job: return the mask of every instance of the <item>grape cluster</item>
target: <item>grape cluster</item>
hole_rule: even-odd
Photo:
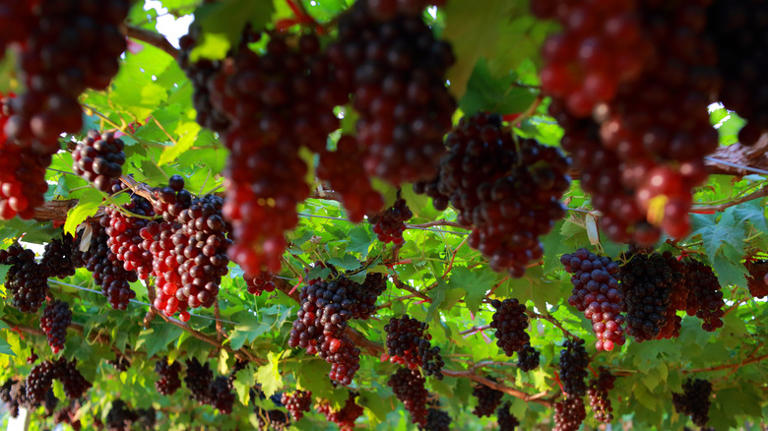
[[[416,16],[429,6],[443,6],[446,0],[362,0],[366,2],[372,14],[378,19],[390,19],[399,14],[406,14]]]
[[[44,203],[44,195],[48,188],[45,178],[45,173],[52,160],[50,152],[39,152],[29,146],[19,145],[6,137],[2,129],[6,123],[8,103],[4,103],[4,112],[0,112],[0,219],[10,220],[17,215],[24,219],[31,219],[34,214],[34,209]]]
[[[44,361],[32,368],[29,373],[25,381],[26,393],[26,398],[31,406],[41,405],[45,397],[47,392],[52,386],[54,378],[59,376],[58,364],[50,361]]]
[[[230,414],[233,408],[236,396],[233,390],[233,388],[227,376],[217,376],[213,381],[210,389],[212,400],[211,405],[222,413],[225,414]]]
[[[739,142],[745,145],[752,145],[756,143],[761,133],[768,131],[768,102],[764,96],[768,91],[768,84],[760,76],[760,71],[768,68],[768,61],[764,54],[764,48],[768,40],[765,36],[765,17],[768,12],[768,5],[758,0],[740,0],[734,1],[714,0],[709,8],[706,33],[713,41],[717,50],[718,61],[717,65],[719,74],[723,82],[718,98],[729,110],[734,110],[748,121],[746,126],[739,132]]]
[[[564,348],[561,352],[559,363],[560,371],[560,377],[563,387],[563,391],[572,397],[581,397],[585,394],[587,389],[585,381],[587,374],[587,367],[589,363],[589,356],[584,347],[584,340],[579,339],[573,340],[569,339],[564,344]]]
[[[17,140],[26,141],[40,153],[51,154],[58,150],[58,138],[60,134],[78,132],[82,126],[82,114],[77,97],[88,88],[104,91],[119,68],[119,56],[126,50],[126,42],[120,27],[130,8],[130,0],[111,0],[96,2],[81,0],[66,2],[55,0],[40,0],[33,9],[37,23],[20,46],[18,55],[22,76],[27,92],[16,99],[14,114],[5,128],[7,134]]]
[[[24,385],[23,381],[16,380],[15,378],[9,378],[0,388],[0,400],[5,403],[10,415],[14,418],[18,416],[20,406],[25,406],[26,402],[25,398],[26,394],[25,390],[19,390],[20,387]]]
[[[614,387],[615,377],[604,367],[600,367],[597,379],[592,379],[589,384],[588,393],[590,405],[596,421],[603,423],[610,423],[613,419],[613,411],[610,400],[608,396],[609,392]]]
[[[554,419],[555,425],[553,429],[555,431],[575,431],[579,430],[581,424],[586,417],[586,411],[583,399],[581,397],[571,396],[560,402],[555,403],[555,414]]]
[[[585,190],[592,194],[594,207],[605,213],[602,222],[612,239],[623,242],[633,239],[644,245],[650,245],[658,239],[660,227],[672,237],[683,237],[690,232],[690,221],[687,214],[692,202],[692,190],[706,179],[703,157],[713,151],[718,143],[717,132],[711,127],[707,110],[711,95],[718,91],[720,80],[715,65],[717,58],[715,49],[704,33],[707,19],[705,2],[624,2],[614,5],[571,3],[557,6],[557,2],[545,1],[535,7],[539,16],[559,18],[565,25],[565,32],[550,39],[542,51],[549,63],[540,76],[544,86],[555,98],[551,111],[566,131],[562,146],[574,155],[575,165],[587,175],[583,180]],[[673,108],[673,100],[685,102]],[[610,36],[616,30],[621,37]],[[595,121],[586,117],[594,113]]]
[[[132,426],[138,419],[138,414],[128,405],[122,399],[117,399],[112,402],[112,404],[106,418],[106,426],[109,431],[131,431]]]
[[[564,209],[558,200],[569,186],[569,178],[566,173],[570,162],[555,147],[545,147],[530,139],[516,140],[510,132],[503,129],[500,116],[480,112],[472,117],[465,117],[446,139],[450,153],[441,161],[439,176],[433,183],[419,185],[415,190],[428,192],[438,209],[443,209],[447,197],[459,212],[458,222],[472,228],[468,244],[489,258],[491,267],[496,270],[507,270],[515,277],[522,276],[529,262],[541,258],[543,250],[538,237],[550,231],[555,221],[564,215]]]
[[[318,413],[324,414],[327,420],[334,423],[339,427],[339,431],[354,431],[356,419],[363,414],[363,408],[355,402],[356,395],[350,392],[348,397],[344,405],[341,409],[334,411],[330,403],[323,403],[317,406]]]
[[[40,320],[40,326],[47,338],[49,344],[54,354],[58,354],[64,347],[66,336],[66,331],[72,320],[72,313],[68,303],[60,300],[56,300],[47,305],[44,310]]]
[[[405,227],[405,221],[409,220],[413,215],[404,199],[400,198],[395,201],[394,205],[381,213],[370,215],[368,219],[373,226],[373,230],[377,235],[379,241],[386,242],[391,242],[396,245],[401,245],[404,243],[403,234]]]
[[[675,306],[673,299],[682,309],[685,305],[685,297],[679,298],[673,298],[673,291],[684,292],[681,283],[683,279],[679,269],[679,262],[669,253],[630,253],[626,255],[627,262],[620,269],[620,275],[627,325],[627,333],[639,341],[672,337],[679,332],[680,318],[675,315]]]
[[[114,360],[109,360],[106,362],[113,367],[119,372],[123,372],[127,371],[130,367],[131,363],[130,359],[125,355],[119,352],[116,352]]]
[[[149,408],[139,409],[136,411],[138,418],[136,422],[139,425],[140,429],[149,430],[155,429],[155,424],[156,420],[157,412],[151,405]]]
[[[723,326],[722,316],[724,315],[724,302],[720,284],[711,267],[699,261],[690,258],[683,261],[683,268],[684,288],[687,294],[685,309],[689,316],[696,316],[703,321],[702,328],[707,331],[711,332]]]
[[[330,379],[345,386],[351,383],[355,373],[359,369],[360,351],[346,333],[347,323],[349,319],[368,319],[375,310],[375,299],[386,289],[386,281],[380,273],[368,273],[362,286],[343,276],[327,281],[314,280],[300,292],[301,308],[298,312],[290,334],[289,346],[304,348],[308,354],[316,354],[331,364]]]
[[[263,272],[256,276],[251,276],[245,275],[245,279],[248,292],[260,296],[264,292],[273,292],[276,288],[274,280],[274,274],[267,272]]]
[[[399,318],[392,318],[384,328],[387,334],[386,346],[388,351],[387,355],[390,362],[404,365],[411,369],[421,367],[425,375],[431,375],[442,380],[442,370],[444,362],[440,354],[440,347],[430,345],[431,335],[427,332],[428,324],[406,315]]]
[[[435,39],[431,30],[419,17],[399,14],[382,21],[377,20],[365,1],[358,1],[338,19],[338,39],[328,47],[328,55],[335,68],[335,81],[346,84],[345,92],[353,94],[353,106],[361,116],[357,124],[357,138],[367,151],[363,164],[369,175],[380,177],[393,184],[429,179],[436,174],[435,167],[444,150],[442,142],[443,135],[451,126],[451,117],[457,105],[445,86],[445,72],[455,62],[450,44]]]
[[[111,132],[101,134],[97,131],[91,130],[84,141],[78,144],[72,153],[74,173],[93,183],[95,187],[104,192],[109,193],[122,174],[122,166],[125,162],[124,143]]]
[[[80,407],[80,403],[76,401],[72,401],[67,405],[59,410],[54,414],[54,423],[59,424],[69,424],[75,431],[79,431],[82,426],[77,414]]]
[[[498,427],[499,431],[514,431],[520,424],[519,420],[510,412],[510,403],[508,402],[498,408],[497,413],[497,417]]]
[[[764,259],[747,259],[745,266],[749,274],[747,278],[748,286],[751,295],[755,298],[762,298],[768,295],[768,260]]]
[[[442,410],[434,408],[429,408],[427,412],[426,424],[422,427],[423,431],[449,431],[452,420],[449,414]]]
[[[186,386],[190,391],[194,400],[201,404],[212,404],[211,386],[213,381],[213,373],[208,363],[203,366],[197,358],[186,359],[186,373],[184,378],[184,382]]]
[[[288,423],[288,417],[284,411],[276,409],[266,410],[260,407],[256,406],[255,410],[257,415],[259,431],[283,431],[287,429]]]
[[[339,139],[335,152],[324,150],[320,153],[317,171],[318,178],[328,182],[332,189],[340,195],[343,204],[351,221],[356,223],[362,221],[366,214],[374,214],[381,210],[384,203],[380,194],[374,189],[363,167],[363,162],[365,153],[353,136],[344,135]]]
[[[540,359],[540,353],[533,347],[529,344],[526,344],[518,353],[518,360],[516,364],[519,369],[524,372],[532,370],[538,367]]]
[[[6,276],[5,283],[6,288],[13,294],[12,304],[21,311],[27,313],[35,313],[45,300],[48,293],[47,274],[43,266],[35,261],[34,252],[23,248],[17,244],[13,244],[6,250],[0,251],[0,263],[11,266]]]
[[[56,378],[61,381],[65,393],[69,399],[73,400],[81,398],[84,394],[92,385],[76,368],[77,362],[77,358],[67,362],[62,356],[56,363],[57,373]]]
[[[331,81],[331,66],[321,49],[319,40],[315,34],[302,35],[294,48],[283,35],[270,34],[265,53],[260,56],[243,43],[208,84],[212,105],[228,115],[231,124],[225,136],[225,143],[231,152],[225,171],[228,189],[224,214],[232,222],[235,243],[230,250],[230,257],[242,266],[247,274],[255,275],[264,269],[276,273],[280,267],[280,258],[286,246],[284,232],[298,225],[296,205],[308,197],[310,190],[305,181],[307,166],[298,153],[302,146],[316,152],[325,149],[327,134],[339,127],[339,122],[333,112],[334,107],[345,103],[346,96],[338,84]],[[246,30],[243,42],[253,41],[260,37]]]
[[[682,394],[673,393],[673,403],[677,412],[690,416],[694,424],[701,427],[705,427],[709,419],[710,396],[712,392],[712,386],[709,381],[701,379],[689,379],[684,382]]]
[[[429,394],[425,387],[426,381],[419,370],[415,370],[401,367],[390,377],[387,383],[391,388],[396,397],[403,403],[405,408],[411,415],[411,422],[425,427],[427,420],[427,410],[426,405]]]
[[[75,269],[82,266],[83,262],[80,259],[80,254],[77,250],[77,243],[71,235],[67,234],[63,234],[61,239],[55,238],[48,242],[45,246],[44,252],[41,263],[49,277],[64,278],[75,274]]]
[[[291,394],[284,393],[281,398],[281,402],[289,412],[295,421],[301,420],[304,415],[304,413],[310,410],[312,399],[312,393],[307,391],[298,390]]]
[[[141,245],[143,240],[139,232],[151,222],[146,219],[127,215],[113,207],[108,207],[106,212],[109,217],[109,224],[106,228],[106,232],[109,237],[107,243],[112,253],[122,263],[125,271],[135,271],[140,279],[145,280],[149,277],[152,269],[152,254],[147,250],[142,249]],[[137,195],[132,195],[130,203],[124,206],[124,210],[140,216],[150,217],[154,215],[151,204],[145,199]]]
[[[155,371],[159,377],[155,384],[156,390],[163,395],[171,395],[179,389],[181,385],[181,381],[178,374],[181,372],[181,363],[174,361],[170,364],[166,357],[165,357],[157,361],[155,365]]]
[[[87,251],[83,252],[81,257],[87,269],[93,273],[96,284],[101,286],[103,292],[114,309],[126,309],[129,301],[135,297],[135,293],[128,283],[138,281],[137,272],[125,270],[124,265],[110,249],[108,229],[110,224],[110,219],[109,215],[103,215],[97,223],[90,223],[91,235]]]
[[[623,308],[623,297],[618,279],[619,265],[607,257],[600,257],[583,248],[571,254],[564,254],[560,259],[567,272],[572,274],[571,279],[573,285],[572,296],[567,300],[571,306],[584,313],[586,317],[592,321],[592,326],[597,336],[596,349],[600,351],[612,351],[615,345],[623,345],[625,341],[623,325],[625,319],[621,312]]]
[[[478,417],[491,416],[500,405],[503,394],[502,392],[492,388],[483,384],[479,384],[474,387],[472,394],[477,398],[478,402],[477,406],[473,409],[472,413]]]
[[[511,356],[516,352],[520,352],[526,345],[530,345],[530,336],[524,331],[528,326],[528,318],[525,305],[519,303],[517,299],[513,298],[500,301],[495,299],[490,303],[495,309],[490,326],[496,330],[495,334],[497,339],[496,344],[504,351],[507,356]]]

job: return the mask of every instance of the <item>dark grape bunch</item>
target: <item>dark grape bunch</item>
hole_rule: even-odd
[[[32,9],[37,22],[20,45],[18,56],[26,93],[19,96],[13,109],[14,113],[5,129],[9,136],[20,141],[29,140],[32,147],[37,148],[39,153],[53,154],[58,150],[58,139],[61,133],[76,133],[82,128],[82,112],[77,98],[88,88],[103,90],[107,88],[112,78],[119,71],[119,58],[126,48],[126,42],[120,28],[129,11],[131,2],[127,0],[109,0],[97,2],[82,0],[63,2],[56,0],[39,0]]]
[[[571,306],[584,313],[586,317],[592,321],[592,326],[597,336],[596,349],[600,351],[612,351],[615,345],[623,345],[625,341],[623,325],[625,319],[621,312],[623,308],[623,297],[618,277],[619,268],[618,264],[607,257],[599,257],[583,248],[571,254],[566,254],[561,257],[561,261],[566,271],[572,274],[571,279],[573,285],[572,296],[567,300]]]
[[[404,244],[403,234],[405,228],[405,222],[411,218],[413,214],[404,199],[399,197],[391,207],[381,213],[368,216],[369,223],[373,225],[373,230],[377,235],[379,241],[385,242],[391,242],[398,246]]]
[[[78,144],[72,153],[74,173],[94,184],[97,189],[107,193],[111,192],[114,185],[122,174],[122,166],[125,161],[124,144],[122,140],[115,137],[113,131],[101,134],[97,131],[91,130],[84,141]]]
[[[156,390],[163,395],[171,395],[177,391],[181,385],[181,381],[179,377],[182,368],[180,363],[176,361],[169,363],[168,359],[165,357],[157,361],[155,365],[155,371],[159,377],[155,384]]]
[[[0,263],[11,266],[6,276],[5,285],[13,296],[12,305],[24,313],[35,313],[44,302],[49,290],[47,282],[47,273],[42,265],[36,262],[34,252],[23,248],[17,244],[13,244],[6,250],[0,250]]]
[[[273,292],[276,288],[274,274],[263,272],[256,276],[251,276],[245,275],[246,286],[249,293],[259,296],[264,292]]]
[[[748,272],[747,281],[750,294],[755,298],[762,298],[768,295],[768,260],[764,259],[758,259],[748,258],[745,263],[745,266]]]
[[[192,398],[202,405],[208,404],[212,406],[224,414],[231,414],[235,399],[231,382],[227,376],[218,376],[214,377],[213,373],[208,363],[202,364],[195,358],[185,360],[186,366],[186,374],[184,378],[185,384],[192,394]]]
[[[57,370],[56,378],[61,381],[65,393],[69,399],[73,400],[81,398],[92,385],[79,371],[77,368],[77,359],[72,359],[71,361],[67,361],[62,356],[55,364]]]
[[[510,408],[511,406],[509,402],[505,403],[505,404],[498,408],[497,413],[497,417],[498,427],[499,431],[514,431],[520,424],[519,420],[511,413]]]
[[[289,342],[290,347],[303,347],[308,354],[316,354],[331,364],[330,379],[345,386],[351,383],[355,373],[359,369],[360,351],[345,332],[349,319],[368,319],[375,310],[375,299],[386,289],[386,281],[381,273],[368,273],[362,286],[343,276],[326,281],[314,280],[300,292],[301,308],[298,312],[291,331]]]
[[[586,417],[586,411],[583,399],[578,396],[568,396],[565,400],[555,403],[555,412],[554,419],[555,425],[552,431],[577,431]]]
[[[338,40],[328,47],[328,55],[335,68],[335,81],[346,85],[345,92],[353,94],[353,106],[361,116],[357,124],[357,138],[366,151],[363,165],[370,176],[378,176],[394,185],[428,179],[435,175],[438,162],[444,151],[442,137],[451,127],[451,117],[457,105],[445,86],[445,72],[455,61],[450,43],[434,39],[432,30],[417,16],[399,14],[382,21],[375,18],[366,0],[359,0],[338,19]]]
[[[0,399],[6,406],[12,418],[13,417],[17,417],[19,413],[19,407],[22,406],[26,407],[27,402],[26,399],[26,391],[19,388],[24,385],[24,381],[20,381],[14,378],[9,378],[0,388]]]
[[[543,146],[530,139],[516,140],[511,132],[504,129],[499,115],[481,113],[462,119],[457,127],[445,138],[450,152],[441,162],[439,176],[432,182],[417,185],[416,191],[429,193],[437,209],[443,209],[447,199],[459,211],[458,222],[472,228],[468,243],[489,259],[491,267],[496,271],[507,270],[513,277],[522,277],[529,262],[542,258],[543,250],[538,238],[550,231],[555,221],[565,214],[559,199],[569,186],[569,178],[566,173],[570,162],[556,148]]]
[[[277,409],[266,410],[260,407],[256,406],[255,409],[258,421],[258,431],[283,431],[287,429],[289,419],[287,415],[284,411]]]
[[[108,229],[110,224],[110,218],[107,214],[100,218],[98,222],[89,224],[91,231],[90,243],[87,250],[82,253],[82,259],[85,263],[85,268],[92,272],[96,284],[101,286],[103,292],[107,297],[109,302],[114,309],[126,309],[129,301],[136,296],[129,283],[137,281],[138,277],[137,272],[125,270],[124,265],[110,249]]]
[[[533,347],[529,344],[526,344],[518,353],[518,360],[516,366],[522,371],[526,372],[534,369],[538,367],[540,360],[540,353]]]
[[[493,415],[500,403],[503,396],[502,392],[482,384],[479,384],[474,387],[472,394],[476,397],[478,402],[477,406],[473,409],[472,413],[478,417],[489,416]]]
[[[71,401],[69,404],[56,411],[54,415],[54,423],[59,424],[69,424],[75,431],[79,431],[82,426],[77,414],[81,404],[77,401]]]
[[[429,408],[427,412],[427,416],[426,423],[421,429],[424,431],[449,431],[452,420],[449,414],[442,410],[435,408]]]
[[[684,293],[683,278],[680,272],[680,266],[676,259],[668,252],[650,254],[631,252],[625,255],[627,262],[620,267],[620,275],[627,325],[627,333],[639,341],[672,337],[679,331],[680,319],[675,313],[676,305],[683,310],[685,306],[685,297],[673,297],[673,292]]]
[[[684,382],[682,394],[673,393],[673,403],[677,412],[690,416],[694,424],[701,427],[705,427],[709,419],[710,398],[712,391],[712,386],[710,382],[702,379],[689,379]]]
[[[363,220],[365,215],[378,213],[384,205],[383,198],[373,187],[369,178],[363,167],[363,160],[365,153],[353,136],[344,135],[339,138],[335,152],[325,150],[320,153],[317,170],[317,175],[319,179],[327,181],[332,189],[341,196],[341,200],[351,221],[357,223]]]
[[[40,320],[40,326],[43,331],[54,354],[58,354],[63,349],[66,338],[66,331],[72,320],[72,313],[68,303],[60,300],[56,300],[47,305],[44,310]]]
[[[426,380],[419,370],[405,368],[401,367],[390,377],[387,383],[391,388],[396,397],[403,403],[405,408],[411,415],[411,422],[422,427],[426,426],[427,420],[427,410],[426,405],[429,394],[425,387]]]
[[[431,335],[427,331],[429,325],[407,315],[397,318],[392,318],[384,328],[387,333],[387,339],[386,344],[388,352],[385,358],[391,362],[404,365],[411,369],[421,367],[425,375],[442,379],[442,370],[444,362],[440,354],[440,348],[430,344]]]
[[[129,405],[119,398],[114,400],[109,411],[106,418],[106,426],[109,431],[131,431],[132,426],[139,418],[137,412],[132,409]]]
[[[596,421],[603,423],[611,423],[613,419],[613,411],[610,399],[608,398],[609,391],[613,389],[616,377],[611,374],[609,370],[604,367],[600,367],[597,379],[591,379],[589,384],[588,393],[590,405]]]
[[[768,91],[768,85],[759,72],[768,68],[768,59],[765,55],[765,47],[768,41],[765,35],[765,17],[768,12],[768,4],[759,0],[738,0],[734,1],[716,0],[711,3],[708,10],[706,35],[712,39],[716,47],[718,59],[717,64],[719,75],[723,82],[718,99],[730,110],[734,110],[748,122],[739,133],[739,142],[745,145],[754,145],[762,134],[768,131],[768,101],[764,96]]]
[[[212,406],[224,414],[230,414],[232,411],[236,397],[231,384],[227,376],[217,376],[213,381],[211,385]]]
[[[688,258],[683,261],[683,274],[687,297],[685,309],[689,316],[696,316],[703,321],[702,328],[706,331],[712,332],[723,326],[722,316],[724,315],[724,302],[720,284],[711,267],[695,259]]]
[[[343,407],[338,410],[333,410],[331,403],[321,403],[316,407],[318,412],[325,415],[327,420],[334,423],[339,427],[339,431],[354,431],[356,419],[363,414],[363,407],[362,407],[356,403],[356,394],[350,392],[348,397]]]
[[[563,387],[563,391],[571,397],[581,397],[585,394],[587,389],[585,381],[587,374],[587,367],[589,363],[589,356],[584,347],[584,340],[578,339],[574,340],[570,339],[564,343],[559,362],[560,373],[560,377]]]
[[[490,303],[495,309],[490,327],[496,329],[495,334],[497,339],[496,344],[504,351],[507,356],[511,356],[516,352],[520,352],[530,341],[530,336],[524,331],[528,326],[528,318],[525,305],[520,303],[517,299],[513,298],[502,301],[495,299]]]
[[[53,381],[59,374],[58,363],[48,361],[44,361],[32,368],[29,373],[25,381],[26,391],[26,398],[30,405],[36,406],[42,403],[48,390],[52,387]]]
[[[77,249],[77,243],[71,235],[67,234],[63,234],[61,238],[54,238],[45,245],[44,253],[41,262],[46,272],[50,277],[63,278],[74,275],[76,268],[83,266],[83,263],[80,258],[80,254]]]
[[[109,224],[105,229],[109,237],[107,244],[114,255],[123,264],[123,268],[127,271],[135,271],[140,279],[147,280],[152,270],[152,253],[141,248],[142,238],[140,234],[141,229],[148,225],[150,221],[143,218],[129,216],[114,207],[107,207],[106,212],[109,217]],[[124,210],[140,216],[150,217],[154,215],[151,204],[145,199],[137,195],[131,195],[131,202],[124,206]]]
[[[301,420],[304,415],[304,413],[309,411],[312,403],[312,393],[308,391],[298,390],[290,394],[284,392],[281,398],[281,402],[289,412],[294,420],[297,421]]]

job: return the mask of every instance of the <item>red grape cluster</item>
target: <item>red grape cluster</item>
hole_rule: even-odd
[[[412,212],[408,207],[404,199],[400,198],[395,201],[392,207],[380,213],[368,216],[369,223],[373,224],[373,230],[377,235],[379,241],[386,242],[391,242],[398,246],[404,244],[403,234],[405,227],[405,222],[413,216]]]
[[[690,416],[694,424],[701,427],[705,427],[709,419],[710,396],[712,392],[712,386],[709,381],[701,379],[689,379],[684,382],[682,394],[673,393],[673,403],[677,412]]]
[[[709,8],[706,33],[713,41],[717,49],[719,74],[723,82],[718,99],[729,109],[734,110],[749,122],[739,133],[739,142],[745,145],[752,145],[756,143],[760,135],[768,131],[768,101],[765,96],[768,92],[768,84],[761,76],[761,71],[768,68],[768,61],[764,54],[764,48],[768,40],[764,37],[765,17],[768,12],[768,5],[759,0],[740,0],[734,1],[714,0]]]
[[[298,390],[291,394],[285,393],[281,396],[281,402],[289,412],[295,421],[301,420],[304,415],[304,413],[310,410],[312,399],[312,392],[307,391]]]
[[[422,368],[425,375],[431,375],[442,380],[442,370],[444,362],[440,354],[440,347],[430,345],[431,335],[427,332],[428,324],[406,315],[399,318],[392,318],[384,328],[387,334],[386,346],[388,351],[385,357],[391,362],[404,365],[411,369]]]
[[[604,212],[604,226],[614,240],[625,242],[631,238],[647,246],[658,240],[658,227],[674,237],[682,237],[690,233],[690,222],[687,214],[692,202],[691,189],[707,179],[702,157],[714,151],[718,143],[717,133],[710,125],[708,111],[709,99],[719,88],[715,48],[703,34],[708,16],[704,3],[664,2],[625,2],[618,4],[567,4],[557,7],[550,1],[541,6],[540,16],[555,16],[567,23],[565,32],[552,38],[545,46],[544,53],[551,63],[542,74],[542,82],[556,98],[553,113],[567,131],[563,146],[572,152],[578,168],[591,165],[584,190],[593,192],[594,206]],[[568,116],[587,117],[599,103],[595,112],[598,124],[588,119],[582,124]],[[593,65],[584,70],[572,63],[585,61]],[[595,146],[605,149],[598,162],[595,158]],[[628,33],[620,38],[609,36],[614,30]],[[655,225],[649,231],[642,222],[647,219]],[[673,108],[672,100],[684,101]],[[611,63],[631,61],[618,67]],[[616,163],[603,163],[607,158]],[[634,46],[627,50],[626,42]]]
[[[135,271],[140,279],[147,280],[152,270],[152,256],[151,252],[140,247],[143,240],[139,232],[151,222],[147,219],[129,216],[114,207],[107,207],[106,212],[109,217],[109,225],[105,230],[109,237],[107,244],[112,252],[119,261],[123,263],[123,268],[127,271]],[[125,211],[142,216],[154,216],[151,204],[145,199],[135,194],[130,203],[124,206]]]
[[[569,396],[563,401],[555,403],[555,414],[554,419],[555,425],[552,431],[575,431],[579,430],[581,424],[586,417],[586,411],[583,399],[577,396]]]
[[[566,271],[572,274],[571,279],[573,286],[572,295],[568,301],[571,306],[584,313],[586,317],[592,321],[592,326],[597,336],[596,349],[609,351],[613,350],[614,345],[623,345],[625,341],[624,331],[622,326],[625,320],[621,312],[623,308],[623,297],[618,279],[619,265],[607,257],[600,257],[583,248],[571,254],[565,254],[561,257],[561,261]]]
[[[135,293],[128,283],[138,281],[137,272],[125,270],[124,265],[110,249],[109,244],[109,236],[107,232],[110,222],[110,218],[107,214],[100,218],[98,223],[90,224],[91,232],[91,241],[86,252],[82,252],[82,259],[85,263],[85,267],[93,273],[96,284],[101,286],[110,303],[114,309],[126,309],[129,301],[135,297]]]
[[[497,413],[497,417],[498,427],[499,431],[514,431],[520,424],[519,420],[511,413],[510,408],[511,406],[509,401],[502,406],[498,408]]]
[[[73,237],[68,234],[63,234],[61,239],[55,238],[48,242],[45,246],[44,252],[41,263],[48,275],[52,277],[63,278],[74,275],[76,268],[83,266],[83,262],[80,259],[80,254],[77,249],[77,243]]]
[[[224,414],[230,414],[233,408],[236,396],[233,390],[233,388],[227,376],[217,376],[212,382],[210,390],[212,398],[212,406]]]
[[[45,300],[48,293],[47,274],[44,267],[36,262],[34,252],[23,248],[17,244],[13,244],[6,250],[0,251],[0,263],[11,266],[6,276],[5,286],[13,296],[12,305],[25,313],[35,313]]]
[[[756,259],[748,258],[745,264],[747,270],[749,274],[747,278],[748,286],[751,295],[755,298],[762,298],[768,295],[768,260],[764,259]]]
[[[611,423],[613,418],[611,402],[608,396],[609,392],[614,387],[615,377],[604,367],[600,367],[597,379],[592,379],[589,384],[588,393],[591,408],[593,412],[596,421],[603,423]]]
[[[676,303],[683,308],[685,307],[685,296],[678,298],[673,298],[673,291],[686,292],[681,285],[683,279],[678,262],[669,252],[663,254],[657,253],[648,254],[642,253],[631,253],[625,256],[628,262],[620,267],[620,277],[626,315],[627,333],[639,341],[672,337],[679,331],[680,323],[680,318],[675,315]]]
[[[720,284],[711,267],[699,261],[690,258],[683,261],[684,284],[687,295],[685,310],[689,316],[695,315],[703,321],[702,328],[706,331],[712,332],[723,326],[722,316],[724,315],[724,302]]]
[[[73,400],[81,398],[88,389],[92,386],[76,368],[77,362],[77,358],[67,362],[63,357],[56,362],[57,372],[56,378],[61,381],[66,395],[69,399]]]
[[[493,415],[499,405],[500,405],[503,394],[502,392],[482,384],[479,384],[474,387],[472,394],[477,398],[478,402],[472,413],[478,417],[489,416]]]
[[[381,274],[368,273],[362,286],[342,276],[328,281],[313,281],[300,292],[301,308],[298,312],[291,331],[289,342],[290,347],[303,347],[308,354],[316,354],[331,364],[330,379],[346,386],[351,383],[355,373],[359,369],[360,351],[346,333],[347,323],[349,319],[368,319],[375,310],[375,301],[387,285]]]
[[[159,377],[155,384],[156,390],[163,395],[171,395],[179,389],[181,385],[181,381],[178,374],[181,372],[181,363],[174,361],[170,364],[166,357],[165,357],[157,361],[155,365],[155,371]]]
[[[58,364],[50,361],[44,361],[31,369],[26,379],[26,398],[30,405],[40,405],[43,401],[47,392],[52,386],[54,378],[58,377]]]
[[[213,373],[208,363],[204,365],[199,362],[198,359],[194,357],[185,361],[186,365],[186,373],[184,379],[184,383],[191,393],[194,400],[201,404],[212,404],[213,402],[211,391],[211,387],[213,380]]]
[[[126,48],[125,38],[119,29],[130,8],[130,0],[109,0],[98,2],[83,0],[64,2],[56,0],[40,0],[33,9],[37,23],[20,46],[18,57],[22,72],[22,76],[27,92],[17,98],[14,114],[5,129],[8,135],[21,141],[30,140],[29,145],[38,148],[38,152],[51,154],[58,150],[58,138],[60,134],[78,132],[82,126],[81,110],[77,97],[88,88],[99,90],[106,89],[119,67],[119,57]]]
[[[530,344],[526,344],[518,353],[518,360],[516,364],[518,368],[522,371],[529,371],[534,369],[539,366],[540,358],[540,353],[534,348]]]
[[[263,272],[258,275],[252,276],[245,275],[245,279],[248,292],[260,296],[264,292],[273,292],[276,288],[274,280],[274,274],[267,272]]]
[[[399,14],[382,21],[377,20],[365,1],[359,1],[338,18],[338,40],[328,47],[328,55],[335,68],[335,81],[346,84],[345,91],[353,95],[353,106],[360,115],[357,127],[357,138],[366,150],[364,167],[370,175],[379,177],[395,185],[431,178],[444,149],[442,142],[443,135],[451,126],[451,117],[457,105],[445,86],[445,72],[455,62],[450,44],[435,39],[431,30],[419,17]]]
[[[357,140],[352,136],[344,135],[338,141],[336,151],[321,151],[317,169],[317,175],[319,179],[327,181],[333,190],[341,195],[341,200],[351,221],[356,223],[362,221],[365,215],[376,213],[381,210],[384,203],[382,197],[372,186],[369,178],[363,167],[365,152],[358,144]]]
[[[93,183],[96,188],[104,192],[109,193],[122,174],[122,166],[125,162],[124,143],[111,132],[106,133],[102,135],[95,130],[91,130],[84,141],[78,144],[72,153],[74,173]]]
[[[138,419],[138,414],[128,405],[122,399],[117,399],[112,402],[111,407],[106,417],[106,425],[109,431],[131,431],[132,426]]]
[[[406,14],[416,16],[420,14],[423,10],[429,6],[443,6],[446,0],[362,0],[366,2],[372,14],[378,19],[390,19],[399,14]]]
[[[31,219],[34,214],[34,209],[44,203],[44,195],[48,188],[45,178],[46,169],[51,163],[51,153],[39,153],[30,147],[17,144],[6,138],[1,128],[5,122],[5,115],[0,112],[0,219],[10,220],[17,215],[24,219]]]
[[[559,359],[560,377],[563,387],[563,391],[571,397],[581,397],[585,394],[587,389],[585,381],[587,374],[587,367],[589,363],[589,356],[584,347],[584,340],[578,339],[574,340],[570,339],[565,342]]]
[[[64,347],[66,336],[66,331],[72,320],[72,313],[68,304],[64,301],[56,300],[47,305],[44,310],[40,320],[40,326],[47,338],[49,344],[54,354],[58,354]]]
[[[528,326],[528,318],[525,305],[519,303],[517,299],[513,298],[502,301],[494,300],[490,303],[495,309],[490,327],[496,329],[495,335],[497,339],[496,344],[504,351],[507,356],[511,356],[516,352],[520,352],[530,341],[530,336],[524,331]]]
[[[425,387],[426,381],[419,370],[404,368],[401,367],[390,377],[387,383],[391,388],[396,397],[403,403],[405,408],[411,415],[411,422],[422,427],[426,426],[427,422],[427,410],[426,405],[429,394]]]
[[[339,431],[354,431],[356,419],[363,414],[363,408],[355,402],[356,395],[350,392],[348,397],[344,405],[341,409],[334,411],[330,403],[323,403],[317,406],[318,412],[325,415],[327,420],[334,423],[339,427]]]
[[[442,410],[434,408],[430,408],[427,412],[426,425],[422,429],[425,431],[449,431],[452,420],[449,414]]]
[[[231,151],[226,170],[228,194],[224,214],[233,224],[235,243],[230,249],[230,257],[242,266],[246,273],[254,275],[263,270],[279,272],[281,254],[287,245],[283,233],[297,225],[296,205],[307,197],[310,190],[304,179],[308,168],[298,153],[302,146],[316,152],[325,149],[327,135],[340,126],[333,112],[334,107],[345,103],[346,96],[338,84],[331,80],[330,64],[322,52],[317,35],[303,34],[294,48],[283,35],[271,34],[265,53],[261,56],[243,44],[208,85],[213,106],[225,112],[232,121],[224,142]],[[254,39],[247,30],[243,42]]]
[[[529,262],[541,258],[543,251],[538,237],[550,231],[555,221],[564,215],[564,209],[558,200],[569,187],[569,178],[566,173],[570,162],[556,148],[543,146],[530,139],[516,140],[510,131],[503,130],[500,116],[484,113],[462,119],[457,127],[445,138],[450,152],[441,162],[437,186],[423,185],[417,188],[432,194],[435,204],[442,205],[446,196],[459,212],[458,221],[462,224],[473,227],[468,244],[489,258],[491,267],[496,270],[507,270],[515,277],[522,276]]]

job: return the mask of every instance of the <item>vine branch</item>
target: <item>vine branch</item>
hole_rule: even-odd
[[[141,41],[162,50],[167,53],[175,59],[179,57],[179,50],[172,45],[163,35],[153,31],[135,26],[127,25],[125,28],[125,32],[127,37]]]

